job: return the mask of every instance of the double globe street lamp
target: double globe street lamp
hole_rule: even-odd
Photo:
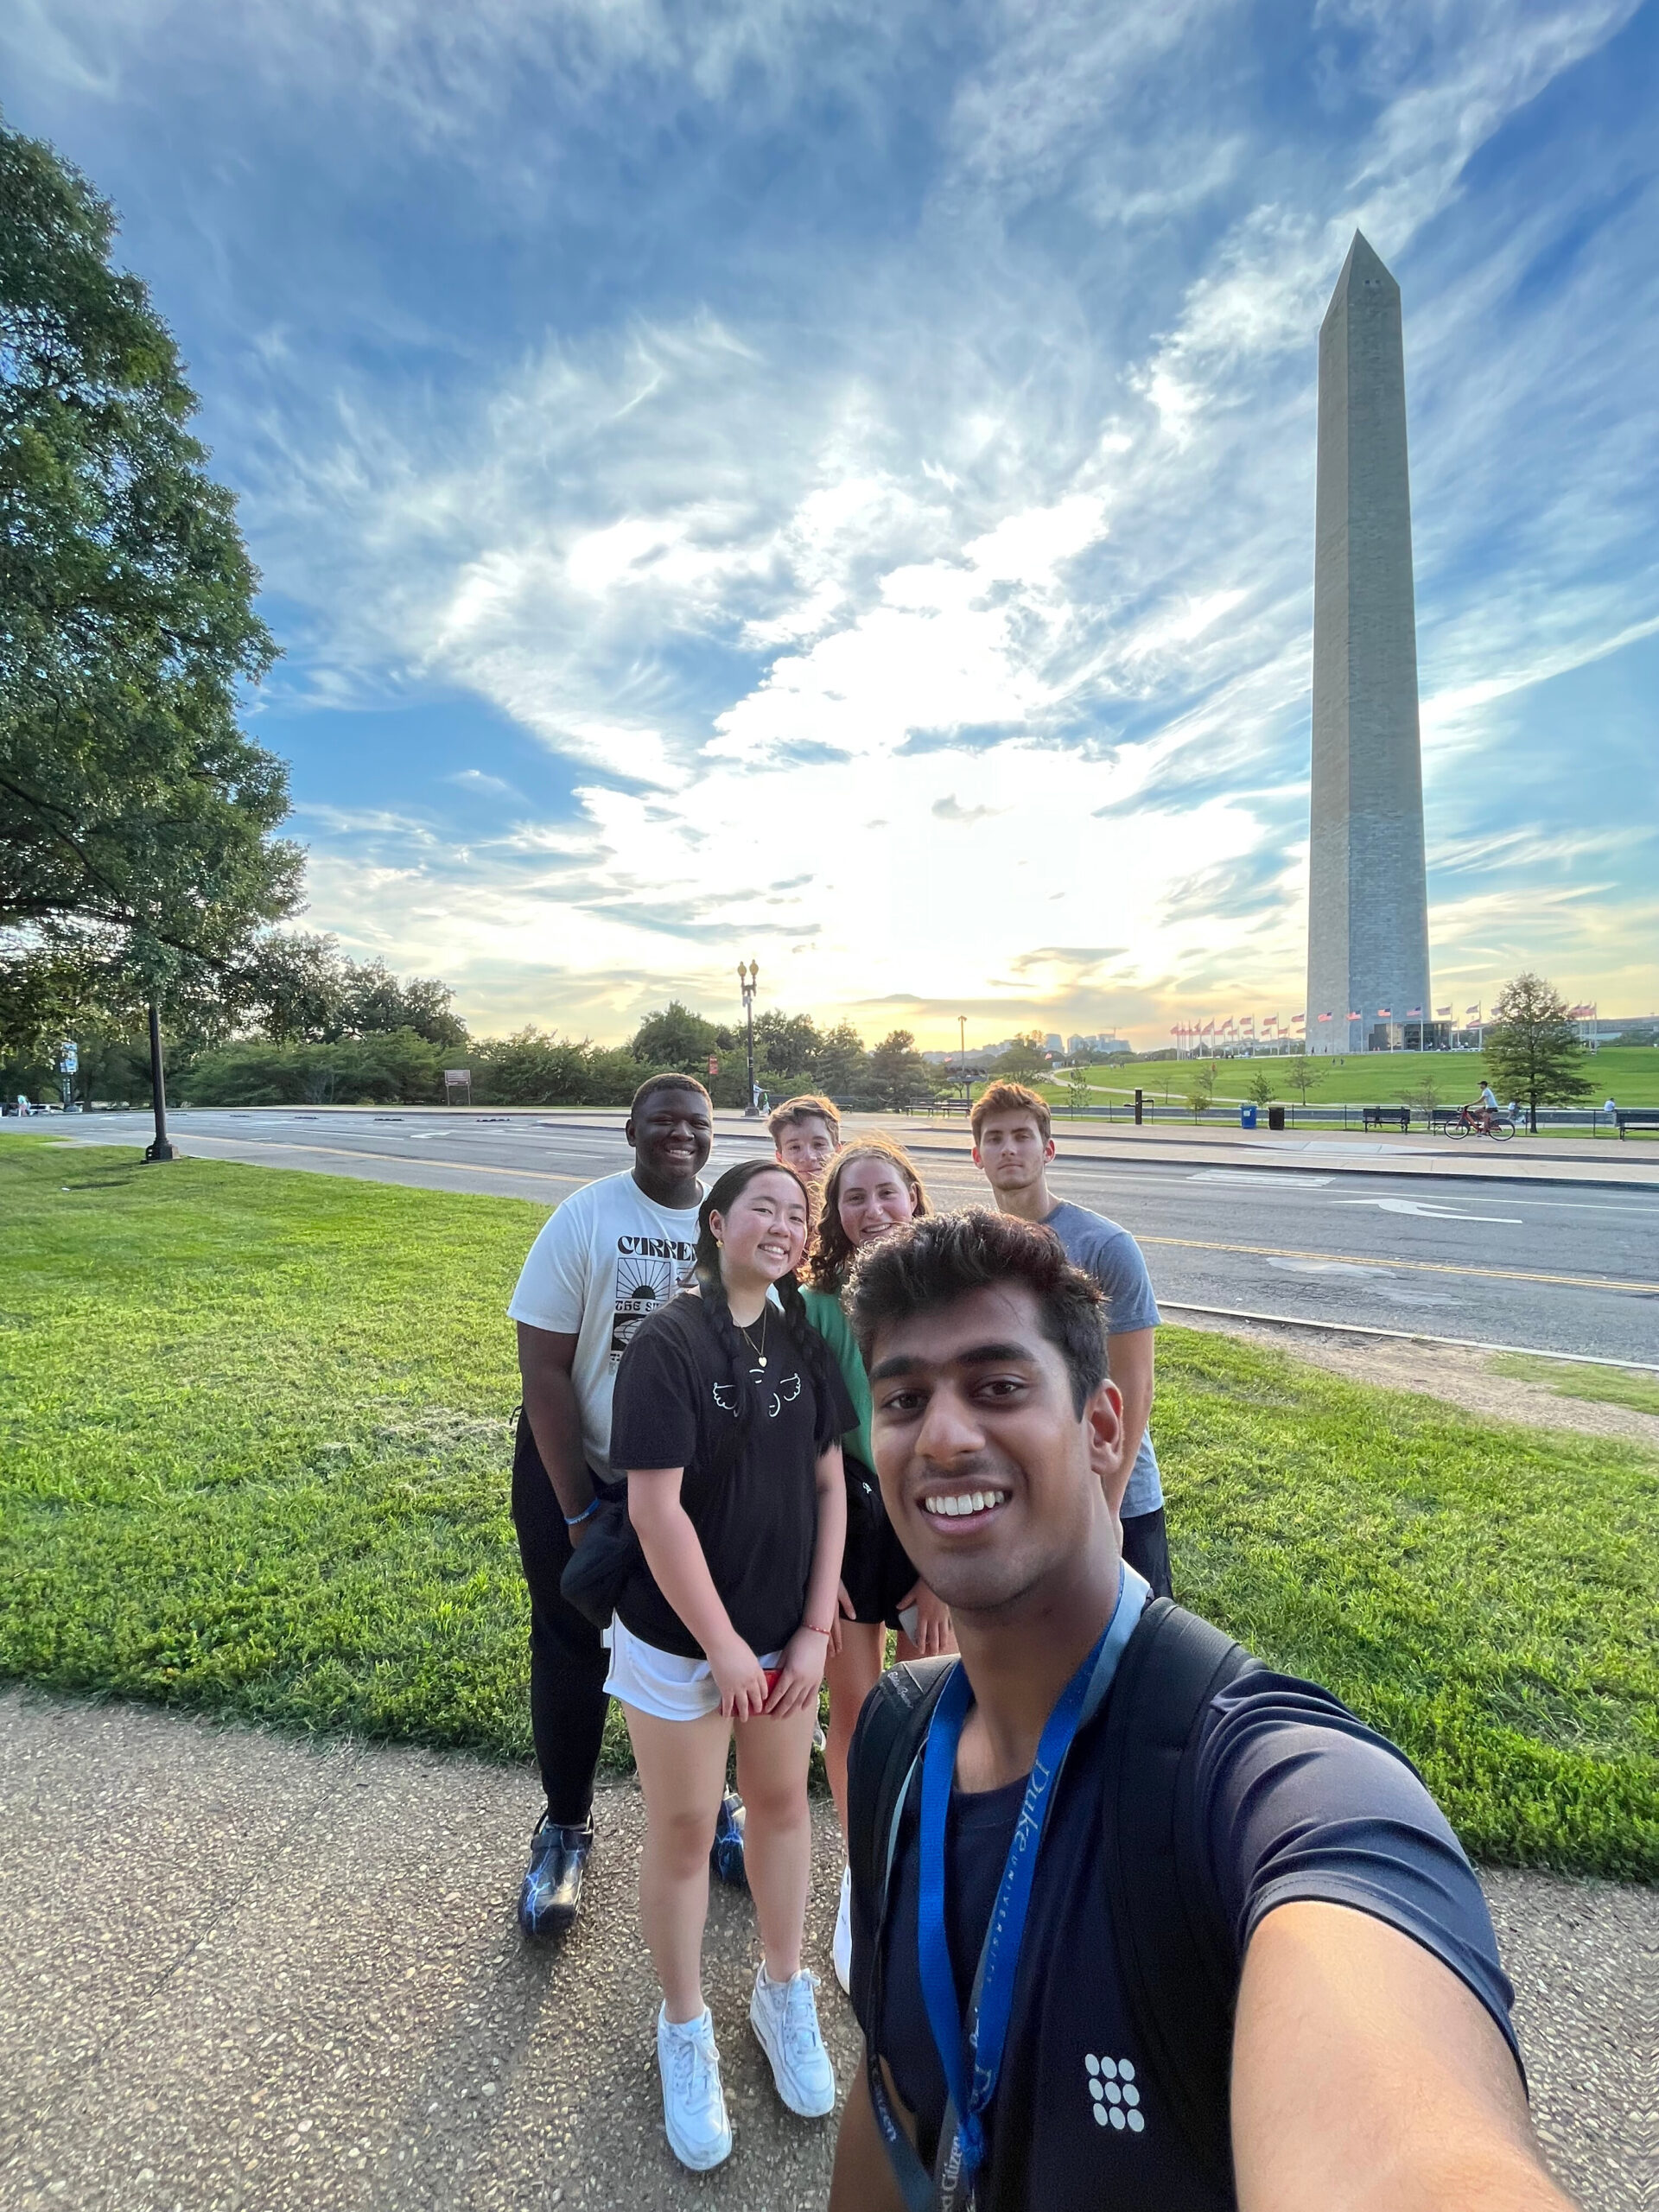
[[[746,1020],[747,1043],[747,1103],[745,1117],[759,1118],[759,1103],[755,1078],[754,1055],[753,1003],[759,964],[752,960],[747,964],[740,961],[737,970],[741,990]]]

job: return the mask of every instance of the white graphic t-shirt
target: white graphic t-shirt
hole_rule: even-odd
[[[698,1209],[670,1210],[650,1200],[626,1171],[588,1184],[565,1200],[544,1224],[526,1258],[507,1312],[513,1320],[554,1332],[578,1336],[572,1375],[581,1412],[585,1455],[593,1471],[608,1477],[613,1383],[623,1351],[642,1320],[662,1307],[691,1278]]]

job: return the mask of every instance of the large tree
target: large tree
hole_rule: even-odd
[[[100,931],[152,999],[195,988],[233,963],[253,931],[297,905],[302,854],[272,834],[289,811],[285,765],[241,734],[236,715],[241,694],[270,664],[273,643],[252,607],[257,580],[237,527],[232,495],[207,475],[206,450],[187,429],[196,405],[169,334],[137,277],[112,268],[113,211],[49,146],[0,127],[0,924],[33,956],[89,931]]]
[[[646,1016],[631,1041],[630,1052],[641,1066],[705,1077],[709,1055],[717,1051],[720,1034],[714,1025],[675,999],[664,1008]]]
[[[1486,1077],[1501,1098],[1506,1092],[1526,1107],[1529,1131],[1536,1133],[1538,1108],[1544,1103],[1571,1103],[1592,1095],[1592,1084],[1582,1072],[1585,1053],[1562,996],[1544,979],[1529,971],[1516,977],[1501,992],[1485,1032],[1483,1051]]]
[[[935,1086],[931,1072],[917,1051],[913,1033],[900,1030],[893,1032],[872,1050],[869,1056],[869,1079],[880,1106],[887,1110],[900,1110],[918,1100],[931,1096]]]
[[[233,976],[232,987],[245,1014],[273,1042],[331,1043],[346,1038],[387,1035],[405,1028],[444,1050],[461,1046],[468,1035],[465,1023],[452,1011],[453,990],[438,978],[398,978],[379,959],[359,963],[343,954],[334,936],[283,931],[269,932],[258,939]]]
[[[754,1025],[757,1066],[773,1089],[798,1090],[817,1076],[818,1058],[823,1042],[812,1016],[806,1014],[790,1016],[774,1009],[757,1016]]]

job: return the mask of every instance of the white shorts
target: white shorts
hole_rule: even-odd
[[[612,1620],[610,1666],[604,1688],[609,1695],[649,1716],[669,1720],[694,1721],[720,1712],[721,1694],[707,1660],[690,1658],[652,1646],[630,1632],[619,1617]],[[770,1669],[782,1663],[780,1651],[761,1656],[760,1665]]]

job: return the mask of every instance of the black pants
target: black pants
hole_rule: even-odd
[[[563,1826],[581,1826],[589,1819],[608,1702],[603,1688],[609,1658],[601,1642],[601,1631],[564,1600],[558,1586],[573,1548],[559,1503],[539,1456],[528,1418],[521,1411],[518,1419],[511,1506],[531,1600],[531,1714],[534,1745],[551,1821]],[[595,1488],[608,1495],[620,1495],[619,1488],[594,1478]]]
[[[1164,1509],[1160,1507],[1150,1512],[1125,1518],[1122,1522],[1123,1559],[1149,1583],[1154,1597],[1173,1598],[1169,1554]]]

